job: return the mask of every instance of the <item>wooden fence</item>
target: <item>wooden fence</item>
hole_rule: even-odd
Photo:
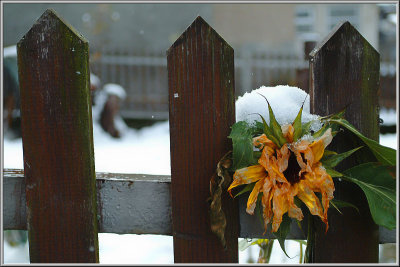
[[[171,176],[105,173],[95,173],[89,88],[88,42],[52,10],[47,10],[18,44],[18,57],[21,100],[24,162],[24,170],[4,170],[4,229],[28,229],[30,262],[98,263],[98,232],[174,235],[174,262],[200,263],[238,262],[238,237],[259,238],[273,238],[270,234],[263,236],[263,229],[257,218],[245,212],[245,197],[235,201],[223,192],[223,208],[229,218],[226,232],[227,246],[226,251],[210,231],[206,200],[209,196],[209,182],[214,173],[218,159],[232,148],[227,136],[234,121],[235,107],[234,78],[234,50],[199,16],[167,51],[171,150]],[[378,118],[377,91],[379,87],[379,55],[347,21],[338,25],[328,37],[313,50],[310,60],[311,78],[311,109],[321,115],[335,112],[348,105],[347,119],[366,135],[378,139]],[[317,231],[313,262],[378,262],[378,243],[396,242],[395,231],[380,229],[375,225],[367,211],[365,198],[360,196],[360,190],[341,182],[334,195],[357,201],[361,211],[361,216],[343,207],[344,216],[329,215],[330,228],[327,235]],[[306,239],[294,222],[289,238]],[[336,143],[338,150],[345,149],[346,141]]]
[[[167,61],[164,52],[156,51],[144,50],[139,53],[113,46],[105,46],[98,49],[94,48],[93,57],[91,61],[91,70],[100,77],[103,83],[117,83],[124,87],[127,92],[127,98],[121,108],[121,113],[124,118],[135,119],[168,119],[169,114],[168,105],[168,84]],[[296,80],[296,69],[308,67],[308,62],[291,51],[282,52],[276,51],[271,52],[267,51],[259,51],[242,49],[235,53],[235,82],[238,88],[243,89],[236,92],[236,96],[241,95],[245,92],[258,87],[262,84],[277,84],[281,81],[293,84]]]
[[[92,72],[99,76],[103,83],[117,83],[124,87],[127,93],[127,98],[123,103],[121,110],[122,116],[127,119],[156,119],[161,120],[168,119],[169,114],[168,105],[168,84],[167,61],[164,51],[143,50],[139,52],[121,48],[114,45],[99,48],[93,47],[91,53],[90,67]],[[279,51],[251,50],[242,48],[235,51],[234,59],[236,96],[242,95],[247,92],[262,85],[270,85],[287,84],[301,88],[308,92],[309,66],[307,53],[307,59],[293,51]],[[389,108],[396,108],[396,100],[392,95],[396,90],[396,70],[395,63],[381,62],[381,84],[380,105]]]

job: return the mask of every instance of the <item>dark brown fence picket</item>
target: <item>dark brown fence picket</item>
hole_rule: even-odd
[[[174,246],[174,258],[175,262],[197,263],[238,262],[238,236],[239,230],[237,202],[232,200],[225,191],[222,200],[225,214],[228,219],[228,224],[226,230],[227,250],[225,251],[215,235],[211,233],[209,220],[207,199],[209,195],[209,184],[218,162],[224,154],[231,149],[231,142],[227,137],[230,132],[230,127],[234,122],[235,118],[234,99],[234,53],[232,48],[199,16],[168,50],[167,54],[169,93],[169,106],[171,161],[171,186]]]
[[[98,263],[98,247],[94,158],[90,93],[89,89],[88,44],[87,40],[66,23],[52,10],[47,10],[20,41],[17,46],[21,103],[24,169],[26,184],[27,218],[30,251],[30,262],[35,263]]]
[[[310,54],[310,82],[311,112],[320,115],[326,115],[338,112],[346,107],[345,118],[351,123],[362,133],[371,139],[378,140],[379,136],[378,115],[379,63],[379,54],[348,21],[338,25],[326,39],[319,44]],[[378,226],[374,224],[369,211],[367,201],[361,189],[353,184],[342,181],[335,183],[335,197],[354,204],[360,209],[360,214],[350,208],[342,208],[343,216],[334,211],[328,211],[329,227],[327,234],[325,234],[325,228],[320,222],[314,222],[317,226],[316,239],[314,250],[313,262],[324,263],[347,263],[378,262],[378,250],[379,232]],[[340,152],[348,150],[357,140],[350,134],[339,133],[334,139],[330,149]],[[352,166],[362,158],[371,157],[366,148],[355,153],[356,160],[351,163],[350,158],[345,164],[339,165],[343,170]]]

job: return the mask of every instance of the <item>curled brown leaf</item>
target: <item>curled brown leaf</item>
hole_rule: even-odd
[[[222,192],[226,190],[231,182],[232,178],[228,170],[232,165],[232,151],[230,151],[224,155],[218,163],[217,166],[216,173],[212,177],[210,181],[210,198],[208,199],[210,202],[210,211],[209,209],[210,219],[211,231],[217,236],[221,243],[225,250],[226,249],[225,230],[227,224],[225,215],[222,208],[221,196]]]

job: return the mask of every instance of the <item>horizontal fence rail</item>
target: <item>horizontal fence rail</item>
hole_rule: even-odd
[[[172,224],[170,194],[170,186],[171,180],[169,175],[124,174],[110,173],[96,173],[96,177],[98,208],[98,224],[100,233],[132,234],[143,234],[172,235]],[[4,169],[3,188],[4,203],[3,208],[3,220],[4,230],[26,230],[25,180],[23,170],[19,169]],[[264,230],[257,216],[248,215],[245,211],[246,196],[239,198],[239,211],[240,229],[239,238],[275,238],[268,233],[263,235]],[[390,231],[380,226],[379,233],[379,243],[396,243],[396,230]],[[301,231],[293,221],[292,230],[287,239],[307,239]]]

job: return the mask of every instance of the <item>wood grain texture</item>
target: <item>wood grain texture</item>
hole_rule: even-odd
[[[379,54],[360,34],[348,21],[337,26],[326,39],[319,44],[310,54],[310,79],[311,112],[320,115],[326,115],[336,113],[346,107],[345,118],[367,137],[378,141],[379,136],[378,115],[379,63]],[[378,254],[379,228],[373,221],[369,211],[368,204],[364,194],[360,188],[354,184],[343,181],[339,181],[335,178],[335,188],[334,197],[355,204],[360,210],[360,215],[352,208],[342,208],[343,216],[332,209],[328,210],[329,230],[325,235],[325,228],[319,220],[314,221],[317,227],[313,262],[324,263],[355,263],[378,262]],[[354,145],[364,145],[351,134],[346,131],[338,133],[328,149],[340,152],[348,151]],[[364,159],[374,160],[368,149],[364,148],[355,153],[355,156],[348,159],[338,166],[338,171],[343,170],[360,163]]]
[[[20,41],[17,46],[20,88],[24,166],[26,182],[27,217],[30,248],[30,262],[35,263],[98,263],[98,249],[95,178],[91,106],[89,87],[88,42],[52,10],[47,10]]]
[[[231,149],[231,142],[227,137],[230,132],[230,127],[234,122],[235,118],[234,99],[234,50],[199,16],[186,30],[167,52],[169,95],[170,142],[171,150],[171,187],[174,246],[174,263],[205,263],[238,262],[238,243],[239,223],[237,202],[230,198],[226,192],[222,195],[222,203],[228,222],[225,233],[228,247],[225,252],[216,236],[212,234],[210,228],[207,199],[210,195],[209,187],[210,179],[215,172],[217,164],[224,154]]]

